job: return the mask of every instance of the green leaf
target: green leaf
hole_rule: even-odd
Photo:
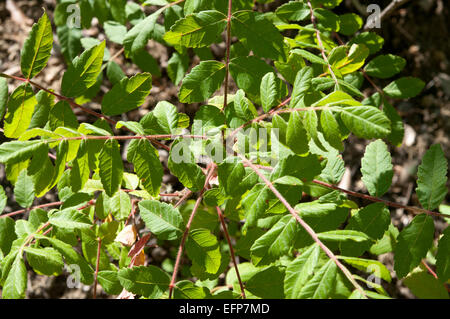
[[[362,27],[363,21],[360,16],[354,13],[348,13],[339,16],[340,20],[340,28],[339,32],[345,35],[349,36],[355,33]]]
[[[402,99],[410,98],[417,95],[421,92],[425,85],[423,81],[417,78],[411,77],[403,77],[392,82],[387,86],[383,90],[384,93],[393,98]]]
[[[2,77],[0,77],[0,120],[2,120],[4,115],[6,111],[8,99],[8,90],[7,79]]]
[[[283,37],[274,25],[263,15],[259,13],[250,11],[240,11],[232,14],[231,25],[232,34],[238,37],[241,42],[250,50],[251,50],[258,56],[268,58],[275,60],[286,60],[286,55],[284,47]]]
[[[144,103],[145,99],[150,92],[152,85],[152,78],[150,73],[141,73],[129,78],[125,78],[115,85],[113,87],[110,91],[105,94],[102,101],[102,112],[106,115],[117,115],[125,113],[138,107]]]
[[[298,299],[301,291],[303,287],[308,281],[314,273],[314,270],[318,264],[319,260],[320,249],[318,245],[313,245],[297,257],[297,258],[290,262],[286,269],[286,273],[284,281],[284,291],[287,299]]]
[[[408,226],[401,231],[397,239],[397,244],[394,253],[394,268],[397,274],[398,278],[403,278],[420,263],[423,258],[425,258],[427,251],[432,245],[434,234],[434,223],[432,218],[424,213],[415,217]]]
[[[80,56],[75,58],[72,65],[71,64],[65,73],[64,73],[61,86],[62,94],[67,97],[77,97],[81,95],[89,88],[95,84],[101,69],[105,47],[105,40],[98,45],[91,48],[83,52]]]
[[[299,2],[295,1],[291,1],[285,4],[284,4],[277,8],[275,12],[277,16],[284,20],[289,21],[301,21],[309,17],[310,15],[310,10],[306,3]]]
[[[380,197],[388,191],[392,182],[393,172],[392,160],[386,144],[381,140],[376,140],[368,145],[361,161],[361,166],[362,180],[372,196]]]
[[[348,45],[350,45],[354,43],[359,44],[364,44],[369,50],[369,54],[373,54],[377,52],[382,48],[384,43],[384,39],[380,36],[374,32],[363,32],[352,38]]]
[[[299,154],[304,154],[308,152],[309,148],[308,143],[309,141],[306,130],[305,130],[301,116],[299,112],[291,112],[288,123],[286,133],[286,144],[294,153]]]
[[[126,33],[123,43],[124,48],[126,57],[128,57],[139,50],[144,49],[148,41],[153,35],[155,30],[155,26],[158,18],[163,9],[159,9],[142,20]]]
[[[134,170],[136,173],[145,189],[152,196],[158,196],[164,173],[163,168],[159,159],[158,151],[154,148],[148,140],[144,139],[140,139],[138,140],[132,140],[128,147],[127,156],[127,160],[134,165]]]
[[[387,140],[396,146],[400,146],[402,144],[404,136],[404,128],[403,121],[401,117],[393,106],[384,99],[383,102],[383,111],[388,118],[391,122],[391,133],[387,136]]]
[[[92,268],[83,257],[74,250],[71,245],[64,242],[58,239],[54,238],[47,237],[37,234],[36,238],[40,239],[44,239],[50,242],[50,243],[64,258],[67,265],[77,265],[77,267],[68,269],[74,271],[73,275],[75,280],[79,280],[83,283],[87,285],[91,285],[94,280],[94,272]]]
[[[161,71],[160,71],[158,62],[153,56],[149,54],[145,48],[132,53],[131,57],[130,57],[134,64],[136,64],[142,71],[151,73],[152,75],[156,77],[160,77],[161,75]]]
[[[174,299],[212,299],[212,296],[207,287],[200,287],[196,285],[192,282],[188,280],[184,280],[177,283],[175,288],[174,291]]]
[[[450,277],[450,228],[446,228],[443,233],[443,236],[439,240],[438,246],[438,250],[436,256],[436,271],[438,278],[441,282],[447,282]]]
[[[105,30],[105,33],[108,39],[113,42],[122,45],[127,32],[127,30],[126,26],[115,21],[106,21],[103,26]]]
[[[16,256],[2,288],[2,299],[21,299],[25,298],[25,293],[27,286],[27,272],[26,267],[21,255],[17,254]]]
[[[326,241],[339,242],[353,241],[354,242],[362,242],[366,241],[370,239],[365,233],[359,231],[349,230],[331,230],[333,231],[322,232],[318,234],[319,239]]]
[[[236,186],[244,179],[246,173],[243,164],[236,158],[228,158],[218,165],[217,176],[218,174],[219,183],[220,187],[224,190],[226,194],[232,195],[236,194],[237,188]]]
[[[267,265],[276,260],[288,252],[294,242],[295,237],[299,226],[296,220],[289,214],[280,219],[269,231],[255,241],[251,248],[251,253],[252,261],[255,266]]]
[[[44,13],[37,23],[34,24],[28,36],[23,45],[21,53],[21,58],[20,60],[22,73],[26,79],[30,79],[39,73],[46,65],[51,53],[53,41],[53,36],[51,24],[46,13]]]
[[[147,113],[139,122],[144,129],[145,134],[151,134],[149,135],[160,134],[176,134],[177,132],[179,117],[180,117],[175,106],[167,101],[160,101],[151,112]]]
[[[18,163],[26,160],[32,156],[34,152],[48,142],[41,140],[33,140],[29,141],[14,141],[2,143],[0,146],[0,163]]]
[[[120,151],[119,143],[115,140],[111,139],[104,143],[101,151],[99,155],[99,172],[102,184],[104,188],[107,195],[111,197],[119,190],[122,181],[123,173],[123,163]]]
[[[14,188],[14,194],[16,202],[22,207],[27,208],[31,207],[33,203],[35,196],[34,183],[31,177],[27,175],[27,170],[22,170],[19,175]]]
[[[383,203],[373,203],[361,209],[355,214],[351,217],[346,228],[347,229],[360,231],[366,234],[373,239],[380,239],[388,228],[391,220],[389,211]]]
[[[440,144],[433,144],[423,157],[418,169],[417,176],[418,175],[416,192],[421,204],[425,209],[432,210],[438,207],[445,197],[448,192],[446,185],[447,179],[447,175],[448,163],[442,150]]]
[[[86,215],[72,208],[66,209],[52,214],[49,219],[50,224],[58,227],[70,229],[84,229],[92,227],[92,223]]]
[[[220,88],[225,77],[225,66],[223,63],[216,61],[202,61],[200,64],[193,68],[191,72],[184,78],[179,93],[180,102],[185,103],[201,102],[207,100],[216,91]]]
[[[236,84],[239,88],[245,91],[250,97],[257,96],[259,97],[260,91],[260,87],[263,76],[268,73],[274,71],[267,63],[260,59],[254,56],[249,56],[247,57],[238,57],[231,60],[229,65],[230,69],[230,73]]]
[[[110,5],[110,10],[112,15],[114,19],[120,23],[125,24],[126,22],[126,15],[125,8],[127,1],[125,0],[111,0],[109,1]]]
[[[406,60],[404,58],[391,54],[386,55],[380,55],[373,59],[365,66],[364,71],[370,76],[383,79],[389,78],[403,70],[406,64]]]
[[[189,257],[192,261],[193,265],[197,265],[203,271],[211,274],[215,274],[218,270],[221,264],[221,255],[219,245],[216,237],[208,230],[199,228],[190,231],[188,239],[186,243],[186,250]]]
[[[160,239],[173,240],[177,239],[182,233],[183,220],[179,211],[171,205],[153,200],[147,200],[139,202],[140,213],[142,218],[145,223],[146,227]]]
[[[105,291],[107,293],[111,295],[119,295],[122,290],[123,289],[121,285],[118,277],[118,273],[117,271],[113,271],[105,270],[106,271],[102,271],[98,272],[98,281],[102,287]]]
[[[356,136],[369,139],[374,138],[382,138],[390,133],[390,122],[383,112],[376,108],[371,106],[350,106],[337,109],[342,119],[347,128],[353,132]]]
[[[277,85],[276,79],[276,75],[272,72],[268,73],[262,78],[260,88],[261,101],[264,112],[267,112],[278,104],[279,89]]]
[[[168,59],[167,72],[169,77],[174,84],[177,85],[180,83],[188,69],[189,65],[189,60],[188,56],[183,54],[179,54],[178,52],[174,52],[169,60]]]
[[[421,271],[419,272],[415,272],[407,276],[403,281],[403,282],[411,291],[415,296],[421,299],[449,299],[449,295],[447,290],[444,285],[431,275],[425,271]]]
[[[246,225],[252,227],[250,226],[255,226],[259,218],[261,217],[268,207],[268,200],[270,195],[270,191],[265,185],[261,184],[256,184],[246,195],[242,200],[242,204],[245,210],[246,216]]]
[[[223,31],[226,25],[226,17],[223,13],[213,10],[206,10],[198,13],[191,14],[182,19],[178,20],[164,36],[164,40],[172,46],[179,46],[195,48],[208,46],[217,41],[220,35]]]
[[[16,88],[10,96],[8,102],[6,115],[4,119],[4,133],[6,137],[13,138],[17,138],[26,131],[30,124],[35,107],[37,103],[34,93],[30,85],[25,83]]]
[[[130,268],[123,268],[119,270],[118,275],[120,283],[127,291],[147,297],[145,298],[157,299],[168,289],[170,281],[169,275],[159,268],[152,265],[146,267],[142,266]]]
[[[245,289],[247,290],[256,296],[265,299],[284,299],[284,293],[282,285],[274,285],[274,283],[280,283],[284,281],[284,270],[280,267],[272,266],[258,271],[249,279],[245,285]]]
[[[194,191],[201,190],[204,186],[205,180],[205,176],[201,168],[195,163],[193,154],[189,147],[189,144],[186,139],[178,139],[172,144],[169,157],[168,163],[168,167],[171,172],[177,177],[184,186]]]
[[[318,22],[321,26],[327,30],[334,31],[339,31],[340,25],[340,21],[339,16],[328,10],[321,8],[315,8],[313,13]]]
[[[53,248],[49,247],[41,248],[25,247],[24,251],[27,253],[27,260],[31,267],[39,274],[43,274],[48,276],[61,274],[64,264],[61,254]]]
[[[324,299],[328,298],[334,287],[336,283],[337,267],[333,260],[330,259],[315,273],[311,280],[304,285],[299,293],[298,297],[301,299]]]
[[[6,256],[8,255],[11,249],[11,246],[13,242],[17,237],[15,233],[15,223],[13,219],[9,217],[3,217],[5,218],[0,218],[0,250],[3,255]]]
[[[293,88],[291,96],[290,107],[293,108],[299,107],[302,99],[305,95],[307,91],[311,88],[311,82],[313,75],[313,69],[310,67],[305,67],[298,71],[294,81]]]
[[[359,270],[369,273],[373,274],[377,277],[382,279],[388,282],[391,282],[391,276],[389,271],[386,266],[379,262],[380,261],[359,258],[342,256],[341,259],[342,259],[351,266]]]
[[[56,130],[59,127],[65,127],[75,129],[77,129],[79,125],[77,118],[74,113],[67,101],[60,101],[54,105],[51,109],[49,115],[49,126],[52,130]]]
[[[320,121],[324,136],[326,140],[330,145],[338,150],[343,150],[344,148],[342,142],[342,138],[340,128],[338,123],[332,112],[328,109],[321,110]]]

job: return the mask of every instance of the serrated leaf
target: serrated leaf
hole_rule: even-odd
[[[153,200],[139,201],[140,214],[145,223],[146,227],[160,239],[173,240],[177,239],[182,233],[183,220],[180,212],[171,205]]]
[[[178,20],[164,36],[164,40],[171,45],[176,46],[190,47],[195,48],[209,46],[217,40],[224,29],[226,25],[226,16],[221,12],[213,10],[206,10],[198,13],[191,14],[182,19]]]
[[[333,260],[330,259],[316,272],[312,279],[305,284],[299,293],[298,297],[302,299],[304,298],[313,299],[324,299],[328,298],[334,287],[336,283],[337,267]]]
[[[311,82],[313,75],[313,69],[310,67],[305,67],[297,72],[295,79],[291,96],[290,107],[293,108],[299,107],[302,99],[306,93],[311,87]]]
[[[350,241],[357,242],[363,242],[371,239],[364,233],[359,231],[349,230],[331,230],[333,231],[322,232],[317,234],[318,238],[325,241],[342,242]]]
[[[281,219],[266,233],[255,241],[251,248],[251,256],[254,265],[258,266],[270,264],[272,262],[288,252],[294,241],[299,226],[296,220],[290,215],[286,215]]]
[[[318,245],[313,245],[308,249],[298,256],[297,258],[290,262],[286,269],[286,273],[284,281],[284,291],[287,299],[298,299],[302,288],[306,284],[310,277],[314,274],[314,270],[319,261],[320,249]]]
[[[391,276],[389,270],[383,264],[378,261],[366,259],[352,257],[342,256],[341,259],[342,259],[351,266],[362,271],[373,274],[378,277],[388,282],[391,282]]]
[[[161,101],[157,103],[154,109],[143,117],[139,122],[144,129],[145,134],[175,134],[178,127],[178,123],[180,116],[177,112],[176,107],[172,104],[166,101]]]
[[[208,273],[213,274],[217,272],[221,264],[221,255],[217,239],[209,230],[205,229],[198,228],[190,231],[188,239],[186,243],[186,250],[189,257],[192,260],[193,264],[197,264],[202,270]]]
[[[28,36],[23,45],[20,61],[21,65],[21,71],[25,78],[30,79],[39,73],[46,65],[51,53],[53,41],[53,36],[51,24],[46,13],[44,13],[37,23],[34,24]]]
[[[408,226],[405,227],[400,233],[397,239],[397,244],[394,251],[394,268],[399,278],[405,277],[410,271],[416,267],[425,256],[433,241],[434,233],[434,223],[432,218],[424,213],[415,217]]]
[[[30,124],[35,107],[37,103],[34,93],[30,85],[25,83],[16,88],[10,96],[7,105],[7,112],[4,119],[4,133],[6,137],[13,138],[17,138],[26,131]]]
[[[432,210],[438,207],[448,192],[446,185],[447,179],[447,175],[448,163],[442,150],[440,144],[433,144],[423,157],[418,169],[417,176],[418,175],[416,192],[421,204],[425,209]]]
[[[118,271],[113,271],[106,270],[98,272],[98,281],[106,293],[113,295],[119,295],[123,288],[120,283],[118,276]]]
[[[415,296],[421,299],[449,299],[449,295],[447,290],[444,285],[431,275],[425,271],[421,271],[419,272],[415,272],[406,277],[403,282],[411,291]]]
[[[138,140],[132,140],[128,147],[127,160],[134,165],[134,170],[139,178],[146,191],[152,196],[158,196],[164,173],[163,168],[159,159],[158,151],[154,148],[148,140],[144,139],[140,139]]]
[[[291,1],[285,4],[284,4],[277,8],[275,12],[277,16],[284,20],[289,21],[301,21],[305,19],[310,16],[310,10],[307,4],[301,2],[295,1]]]
[[[306,130],[305,130],[301,116],[299,112],[291,112],[287,126],[286,133],[286,144],[294,153],[299,154],[304,154],[308,152],[309,148],[308,143],[309,141]]]
[[[386,55],[380,55],[375,58],[368,63],[364,68],[365,72],[370,76],[371,76],[383,79],[389,78],[400,72],[404,68],[406,64],[406,60],[404,58],[391,54]]]
[[[193,68],[191,72],[184,78],[179,93],[179,98],[182,103],[202,102],[210,98],[213,93],[220,88],[225,77],[225,66],[223,63],[216,61],[202,61],[200,64]]]
[[[250,292],[256,296],[265,299],[284,299],[284,293],[282,285],[275,285],[272,283],[279,282],[284,282],[284,269],[280,267],[273,266],[271,267],[259,270],[259,272],[257,268],[254,275],[250,277],[246,283],[245,288]]]
[[[7,276],[2,289],[2,299],[21,299],[25,298],[25,293],[27,286],[27,272],[26,267],[21,255],[17,254]]]
[[[286,55],[284,49],[283,37],[270,20],[260,13],[249,11],[240,11],[232,14],[231,25],[232,34],[238,37],[240,41],[244,41],[244,45],[253,51],[255,55],[276,60],[286,60]]]
[[[22,207],[27,208],[31,207],[35,197],[34,183],[32,178],[27,175],[27,170],[22,170],[19,175],[14,188],[14,196],[17,203]]]
[[[109,115],[117,115],[125,113],[138,107],[144,103],[145,99],[150,92],[152,85],[152,78],[150,73],[141,73],[129,78],[125,78],[115,85],[113,87],[110,91],[105,94],[102,101],[102,113]]]
[[[169,60],[168,59],[167,72],[169,77],[174,84],[177,85],[180,83],[189,67],[189,58],[185,55],[177,53],[179,52],[174,52]]]
[[[148,41],[153,35],[157,19],[163,10],[162,8],[151,14],[142,20],[126,33],[123,43],[124,48],[126,57],[128,57],[132,54],[144,48]]]
[[[321,127],[325,138],[328,143],[332,146],[338,150],[343,150],[342,138],[340,129],[339,125],[332,112],[328,109],[321,110],[320,121]]]
[[[147,297],[145,298],[157,299],[168,289],[170,281],[169,275],[159,268],[151,265],[146,267],[142,266],[130,268],[123,268],[118,272],[118,276],[120,283],[127,291]]]
[[[279,97],[278,87],[276,81],[276,77],[274,73],[270,72],[265,75],[261,80],[260,91],[261,101],[264,112],[267,112],[278,104],[278,95]]]
[[[178,178],[183,185],[193,191],[197,191],[202,189],[204,185],[205,181],[205,176],[203,172],[199,166],[195,163],[193,154],[189,147],[189,143],[184,139],[180,139],[182,140],[177,140],[173,143],[171,148],[169,157],[168,166],[169,170]]]
[[[369,139],[374,138],[382,138],[386,136],[391,132],[389,119],[385,116],[383,112],[376,108],[371,106],[350,106],[348,107],[339,108],[338,110],[344,123],[350,131],[352,131],[356,136]]]
[[[71,64],[65,73],[64,73],[61,86],[62,94],[68,97],[76,97],[82,95],[85,91],[96,83],[99,72],[100,74],[105,48],[105,40],[98,45],[91,48],[83,52],[80,56],[75,58],[72,65]]]
[[[361,161],[361,166],[362,180],[372,196],[380,197],[388,191],[392,181],[393,173],[393,167],[391,162],[392,160],[386,144],[381,140],[376,140],[368,145]]]
[[[13,242],[17,237],[15,233],[15,223],[13,219],[9,217],[2,217],[4,218],[0,218],[0,250],[4,256],[7,256],[9,253]]]
[[[63,228],[74,229],[84,229],[92,227],[92,224],[89,219],[86,215],[72,208],[66,209],[52,214],[49,219],[49,223],[55,226]]]
[[[38,273],[43,274],[48,276],[61,274],[64,264],[61,254],[53,248],[49,247],[41,248],[25,247],[24,251],[27,253],[27,260],[31,267]]]
[[[105,142],[99,155],[99,170],[100,178],[102,182],[104,188],[107,195],[111,197],[119,190],[122,181],[123,173],[123,164],[118,142],[112,139]]]
[[[393,98],[404,99],[413,97],[417,95],[421,92],[425,85],[423,81],[417,78],[411,77],[403,77],[392,82],[387,86],[383,88],[383,92],[387,95]]]
[[[450,228],[445,228],[447,229],[443,232],[443,236],[439,240],[438,246],[438,250],[436,256],[436,271],[438,278],[441,282],[447,282],[450,277]]]

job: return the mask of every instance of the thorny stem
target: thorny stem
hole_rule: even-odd
[[[169,287],[169,295],[168,299],[172,299],[173,290],[175,286],[175,283],[184,248],[185,243],[188,235],[194,218],[200,204],[203,198],[203,194],[206,189],[210,179],[214,171],[214,166],[210,166],[209,172],[205,180],[204,186],[200,193],[199,197],[198,197],[188,221],[179,246],[176,259],[172,276],[171,281]]]
[[[240,287],[241,291],[241,295],[243,299],[246,299],[246,297],[243,283],[242,282],[238,268],[234,251],[230,236],[229,235],[226,223],[225,222],[223,214],[220,208],[221,207],[216,206],[216,208],[220,221],[222,225],[223,231],[229,246],[231,258],[235,269],[236,274]]]
[[[223,110],[226,108],[227,104],[228,87],[229,71],[230,56],[231,36],[231,26],[232,4],[232,0],[229,0],[228,3],[227,27],[226,32],[226,60],[225,67],[226,67],[225,71],[224,94],[224,103]]]
[[[308,0],[307,3],[309,7],[310,11],[311,20],[313,24],[313,26],[316,32],[316,37],[320,48],[321,54],[325,62],[327,63],[330,74],[332,77],[335,83],[337,88],[339,89],[339,84],[335,74],[334,73],[328,59],[326,55],[324,46],[322,42],[319,29],[317,27],[317,23],[316,18],[314,15],[313,9],[310,1]]]
[[[297,221],[308,233],[312,238],[336,265],[343,273],[356,289],[366,298],[367,298],[366,294],[362,287],[357,283],[353,276],[350,272],[337,258],[333,253],[319,238],[315,232],[298,214],[295,210],[278,191],[273,185],[259,170],[255,165],[248,160],[242,155],[238,154],[242,161],[252,169],[264,182],[267,186],[280,201],[288,210],[291,214]]]
[[[96,263],[96,267],[94,277],[93,295],[93,299],[96,299],[97,287],[98,279],[99,265],[100,261],[101,245],[102,241],[100,237],[99,236],[98,241],[97,256]]]

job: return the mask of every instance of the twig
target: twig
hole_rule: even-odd
[[[231,258],[235,269],[236,274],[240,287],[241,291],[241,295],[243,299],[246,299],[246,297],[243,283],[242,282],[238,268],[234,251],[232,243],[228,232],[226,223],[225,222],[224,217],[221,210],[217,205],[216,208],[220,221],[222,225],[223,231],[229,246]]]
[[[314,15],[313,9],[310,1],[308,0],[307,3],[309,7],[310,11],[311,20],[313,24],[313,26],[316,32],[316,37],[320,48],[321,54],[324,60],[327,64],[330,74],[334,81],[336,85],[336,88],[339,89],[339,84],[335,74],[334,73],[328,59],[326,55],[324,46],[321,39],[320,32],[317,26],[317,21],[315,16]]]
[[[44,208],[49,207],[62,205],[64,203],[61,201],[57,201],[59,202],[55,202],[39,205],[35,206],[28,209],[24,209],[15,211],[7,214],[1,215],[0,214],[0,218],[3,218],[12,216],[24,213],[31,210],[40,208]]]
[[[244,163],[254,171],[264,182],[267,186],[272,192],[280,201],[287,209],[290,213],[297,221],[308,233],[312,238],[327,255],[336,265],[343,273],[352,284],[363,296],[367,298],[366,294],[362,287],[357,283],[353,276],[350,272],[337,258],[333,253],[319,238],[314,230],[302,219],[291,205],[287,201],[278,191],[273,185],[259,170],[255,165],[248,160],[242,155],[238,154],[242,161]]]
[[[173,290],[175,286],[175,283],[180,263],[184,248],[185,243],[188,235],[194,218],[200,204],[203,198],[203,194],[209,182],[209,180],[212,176],[214,169],[213,165],[211,165],[207,177],[206,177],[204,186],[200,193],[199,197],[198,197],[191,214],[188,221],[179,246],[176,259],[172,276],[171,281],[169,287],[169,296],[168,300],[172,298]]]
[[[98,279],[99,265],[100,261],[101,245],[102,241],[100,237],[99,236],[98,241],[97,258],[96,263],[96,267],[94,277],[93,297],[93,299],[96,299],[97,287]]]

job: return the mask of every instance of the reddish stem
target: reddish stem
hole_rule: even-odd
[[[100,261],[101,245],[102,241],[100,237],[99,236],[98,241],[97,257],[96,264],[96,268],[94,276],[94,280],[93,295],[93,299],[96,299],[97,287],[98,279],[99,265]]]
[[[24,213],[30,210],[49,207],[62,205],[64,203],[61,201],[57,201],[59,202],[54,202],[40,205],[32,207],[28,209],[24,209],[16,211],[6,214],[0,216],[0,218],[8,217]]]
[[[228,3],[227,27],[226,32],[226,61],[225,65],[226,69],[224,87],[224,103],[223,110],[226,108],[228,99],[227,100],[228,91],[229,69],[230,57],[231,35],[231,27],[232,5],[232,0],[229,0]]]
[[[234,251],[233,246],[231,242],[231,239],[228,232],[226,223],[225,222],[224,217],[221,210],[217,205],[216,208],[220,221],[222,225],[223,231],[229,246],[231,258],[234,265],[235,270],[240,287],[241,291],[241,295],[243,299],[246,299],[246,297],[243,283],[242,282],[238,268]]]
[[[364,291],[361,287],[356,281],[353,277],[349,270],[342,264],[341,264],[337,258],[333,253],[319,238],[315,232],[298,214],[295,210],[278,191],[273,185],[259,170],[255,165],[248,160],[242,155],[238,154],[242,161],[256,173],[264,182],[267,186],[280,201],[287,209],[290,213],[297,221],[308,233],[312,238],[327,255],[336,265],[343,273],[352,284],[363,296],[367,297]]]

